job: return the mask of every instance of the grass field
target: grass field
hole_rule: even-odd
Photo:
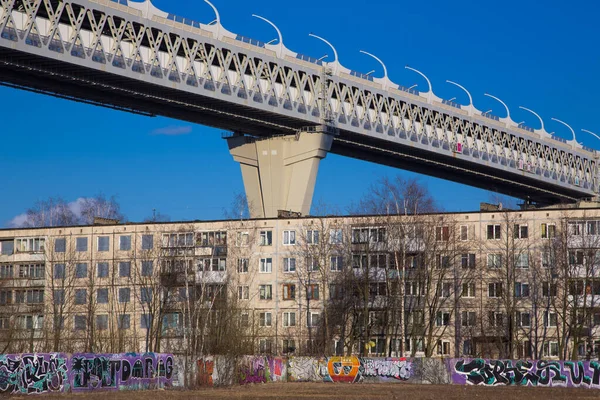
[[[567,399],[571,400],[586,399],[600,400],[600,390],[590,389],[549,388],[535,387],[491,387],[444,385],[421,385],[376,383],[354,384],[308,383],[271,383],[242,386],[236,386],[229,388],[207,388],[191,391],[180,391],[174,390],[160,391],[120,392],[99,392],[87,394],[57,395],[41,396],[45,399],[63,399],[67,397],[76,399],[141,400],[157,400],[161,399],[176,400],[207,399],[211,400],[236,399],[250,400],[259,399],[278,400],[305,399],[342,399],[355,400],[378,399],[442,400],[451,399],[479,399],[483,400],[494,399],[544,400]]]

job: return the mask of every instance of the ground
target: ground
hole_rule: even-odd
[[[445,385],[425,385],[382,383],[348,384],[316,383],[270,383],[230,387],[232,388],[207,388],[191,391],[170,390],[166,391],[115,392],[100,392],[85,394],[41,396],[45,399],[63,399],[68,396],[76,399],[143,400],[187,400],[198,399],[207,400],[238,399],[243,400],[266,399],[270,400],[315,399],[357,400],[378,399],[442,400],[463,399],[479,399],[486,400],[499,399],[554,400],[567,399],[571,400],[588,399],[599,400],[600,390],[594,389],[523,387],[492,387]]]

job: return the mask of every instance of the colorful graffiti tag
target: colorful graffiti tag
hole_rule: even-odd
[[[577,387],[600,388],[600,363],[593,361],[540,361],[465,359],[454,359],[449,361],[449,369],[452,368],[452,379],[454,384],[486,385],[484,386],[507,385],[562,387]]]
[[[60,392],[67,391],[69,387],[68,370],[68,360],[65,354],[57,353],[50,353],[48,354],[0,355],[0,393],[15,394],[28,394],[39,393]]]
[[[128,354],[100,355],[96,354],[76,354],[71,357],[71,378],[73,391],[82,391],[104,389],[127,390],[164,387],[170,385],[173,373],[173,355],[149,353],[141,355],[130,353]]]
[[[70,356],[60,353],[41,353],[43,354],[0,355],[0,393],[17,394],[44,393],[101,390],[131,390],[153,388],[162,388],[172,386],[173,369],[173,356],[168,354],[157,354],[153,353],[143,354],[75,354]]]
[[[367,378],[380,378],[382,379],[391,378],[399,380],[408,380],[411,373],[411,363],[404,358],[377,358],[360,358],[353,356],[348,357],[332,357],[320,360],[319,372],[321,377],[324,382],[346,382],[351,383],[356,382],[360,382]]]
[[[213,386],[214,361],[212,357],[211,358],[199,359],[197,362],[198,374],[197,383],[198,386]]]
[[[286,376],[286,360],[280,357],[266,357],[258,356],[254,357],[250,356],[243,359],[239,367],[239,383],[241,384],[274,382],[284,380]]]

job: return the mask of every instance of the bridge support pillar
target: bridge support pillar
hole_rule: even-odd
[[[325,133],[316,133],[302,132],[295,135],[268,138],[264,139],[255,139],[240,135],[227,138],[229,148],[234,160],[240,163],[247,198],[252,218],[276,218],[279,210],[298,212],[304,215],[309,215],[320,160],[325,158],[332,145],[333,136]]]

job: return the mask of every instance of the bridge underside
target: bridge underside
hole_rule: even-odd
[[[159,115],[241,133],[262,137],[293,134],[305,125],[303,121],[278,114],[265,112],[259,110],[180,91],[96,70],[32,55],[26,55],[0,46],[0,84],[11,86],[84,102],[152,116]],[[333,153],[416,172],[528,200],[543,205],[570,202],[589,197],[588,193],[548,184],[535,179],[535,174],[516,174],[493,167],[472,164],[457,157],[446,156],[372,137],[354,134],[341,130],[334,140],[331,149]]]

